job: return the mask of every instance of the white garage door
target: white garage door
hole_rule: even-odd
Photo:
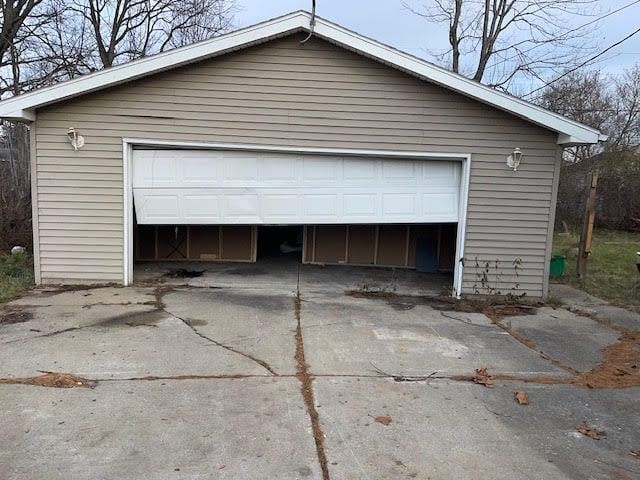
[[[133,156],[133,189],[137,221],[141,224],[245,224],[410,223],[456,222],[458,218],[460,181],[460,163],[451,161],[348,157],[302,154],[209,150],[135,150]]]

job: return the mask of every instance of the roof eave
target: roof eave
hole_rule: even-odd
[[[34,109],[17,109],[19,110],[9,111],[5,114],[4,112],[1,117],[4,120],[10,121],[30,123],[36,121],[36,114]]]
[[[310,15],[302,10],[290,14],[242,29],[208,40],[105,69],[62,82],[55,85],[0,101],[0,118],[8,120],[33,121],[35,117],[34,111],[45,106],[99,90],[115,86],[167,70],[186,65],[258,44],[299,31],[308,30]]]
[[[595,130],[591,130],[578,135],[567,134],[563,133],[558,133],[558,145],[565,147],[568,147],[580,145],[594,145],[606,141],[609,137]]]
[[[47,88],[22,95],[0,102],[0,118],[27,121],[35,121],[35,109],[94,91],[114,86],[167,70],[217,56],[299,31],[309,31],[311,15],[303,10],[293,13],[195,44],[148,57],[70,80]],[[598,131],[513,96],[495,90],[457,74],[320,18],[316,18],[314,32],[318,37],[417,77],[519,117],[529,122],[558,133],[558,145],[594,144],[603,141],[604,136]]]

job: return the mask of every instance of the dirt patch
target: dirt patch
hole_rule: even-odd
[[[573,385],[575,380],[571,377],[536,376],[517,376],[501,374],[491,374],[490,377],[492,382],[503,381],[513,381],[527,384],[550,385]],[[477,374],[475,375],[456,375],[448,377],[442,377],[455,381],[470,382],[482,384],[482,382],[477,382]]]
[[[384,300],[393,308],[397,310],[407,310],[419,305],[426,305],[436,310],[467,313],[481,313],[495,321],[510,316],[534,315],[539,304],[509,303],[502,303],[498,301],[475,299],[464,299],[460,300],[453,297],[443,296],[437,296],[433,297],[423,296],[400,295],[386,291],[371,291],[351,290],[344,293],[354,298],[362,298]]]
[[[33,313],[26,311],[13,309],[10,309],[0,312],[0,324],[10,324],[23,323],[28,321],[33,318]]]
[[[463,381],[471,381],[487,386],[485,382],[488,377],[491,381],[511,381],[547,385],[572,385],[594,389],[615,389],[640,387],[640,332],[624,330],[619,340],[615,343],[603,349],[604,358],[602,363],[588,372],[577,372],[572,377],[534,376],[529,377],[497,374],[490,374],[482,369],[476,370],[476,375],[460,375],[451,377],[452,380]]]
[[[16,378],[0,378],[0,384],[13,384],[30,385],[55,388],[95,388],[97,381],[87,379],[70,374],[50,372],[47,372],[42,375],[34,377]]]
[[[45,298],[67,292],[87,291],[102,288],[124,288],[122,284],[112,283],[103,283],[99,284],[86,284],[64,285],[47,286],[46,289],[36,290],[40,296]]]
[[[299,291],[294,299],[294,311],[297,322],[295,337],[296,350],[295,348],[296,376],[301,384],[301,391],[310,419],[315,442],[317,455],[323,476],[323,480],[330,480],[326,455],[324,445],[324,434],[321,429],[318,412],[316,408],[312,386],[313,378],[308,371],[309,367],[305,358],[301,324],[301,303]]]
[[[206,270],[189,270],[182,268],[181,269],[173,270],[166,273],[165,272],[165,276],[171,278],[195,278],[200,277],[204,274]]]
[[[619,331],[621,335],[617,342],[603,349],[603,360],[601,364],[589,371],[578,374],[575,380],[576,384],[596,389],[608,389],[640,387],[640,332],[630,330],[620,327],[611,327],[615,330]]]

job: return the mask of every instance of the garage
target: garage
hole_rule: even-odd
[[[313,265],[359,265],[375,275],[407,274],[427,281],[438,275],[412,272],[446,272],[454,295],[505,294],[538,298],[547,296],[556,199],[564,147],[596,144],[604,137],[600,132],[368,38],[305,12],[295,12],[269,21],[0,101],[0,118],[30,124],[35,277],[38,284],[135,283],[134,266],[153,261],[169,266],[188,261],[207,262],[205,268],[224,270],[224,262],[263,262],[262,271],[267,258],[288,251],[289,261]]]
[[[138,262],[153,261],[254,262],[277,254],[278,247],[283,256],[303,263],[413,268],[426,272],[454,272],[457,248],[458,227],[463,203],[463,158],[403,154],[391,156],[384,152],[310,152],[250,150],[238,148],[165,148],[133,144],[131,148],[131,168],[134,227],[134,260]]]

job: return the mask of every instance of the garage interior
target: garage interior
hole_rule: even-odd
[[[277,226],[197,225],[136,225],[134,239],[136,262],[177,262],[181,261],[214,262],[259,262],[265,259],[301,262],[307,264],[328,265],[376,266],[414,269],[427,273],[444,273],[454,271],[457,225],[453,224],[386,224],[382,225],[281,225]]]

